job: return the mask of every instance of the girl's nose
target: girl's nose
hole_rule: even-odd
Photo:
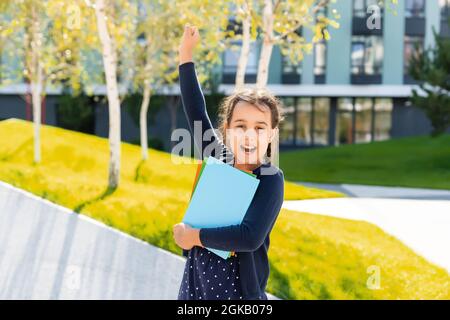
[[[245,142],[254,142],[252,141],[256,140],[257,135],[255,130],[253,129],[249,129],[245,131],[245,137],[244,135]]]

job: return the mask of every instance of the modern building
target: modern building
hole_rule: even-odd
[[[285,118],[280,131],[280,147],[285,149],[370,142],[405,136],[427,134],[431,129],[430,124],[423,112],[408,102],[412,90],[417,84],[407,73],[408,62],[416,43],[423,47],[434,46],[433,28],[443,36],[450,36],[449,24],[450,0],[399,0],[397,5],[391,6],[391,10],[380,9],[379,26],[370,19],[374,13],[372,6],[377,4],[378,0],[340,0],[318,14],[329,15],[335,8],[340,15],[339,29],[329,28],[330,40],[316,43],[312,53],[306,55],[300,64],[292,65],[275,46],[270,62],[269,89],[283,100],[285,107]],[[31,109],[26,97],[26,85],[19,84],[0,88],[0,120],[11,117],[31,119]],[[178,107],[178,113],[175,117],[166,107],[156,115],[156,120],[150,128],[150,135],[163,141],[165,150],[170,150],[171,127],[187,127],[182,109]],[[219,89],[226,94],[232,92],[236,69],[238,51],[227,50],[223,55],[222,65],[218,71],[221,81]],[[94,134],[107,137],[108,132],[108,113],[104,104],[98,103],[95,107]],[[47,124],[58,125],[57,91],[48,93],[43,119]],[[255,83],[260,46],[259,41],[252,43],[246,74],[246,80],[248,84]],[[139,140],[139,129],[128,113],[122,112],[122,138],[126,141]],[[312,33],[305,28],[302,32],[307,41],[312,39]],[[176,124],[169,122],[176,117]]]
[[[315,44],[313,53],[305,56],[301,64],[293,66],[282,55],[279,49],[275,47],[270,65],[269,87],[282,98],[286,107],[286,118],[280,132],[280,145],[286,147],[295,147],[369,142],[404,136],[423,134],[430,132],[430,125],[423,113],[408,102],[412,87],[417,84],[407,73],[408,63],[416,42],[421,48],[434,45],[433,29],[446,36],[450,35],[448,25],[450,0],[399,0],[397,5],[391,6],[389,10],[379,10],[380,21],[379,28],[373,28],[369,20],[375,12],[367,9],[380,2],[376,0],[339,0],[326,11],[336,9],[341,16],[338,29],[328,28],[332,39]],[[233,83],[236,69],[236,52],[225,52],[223,71],[223,83]],[[249,82],[255,81],[259,46],[256,42],[252,48],[247,71],[247,78]],[[305,28],[303,35],[310,40],[312,36],[311,32]],[[223,84],[222,88],[227,91],[231,88]]]

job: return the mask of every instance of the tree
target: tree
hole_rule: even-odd
[[[416,80],[421,82],[419,86],[421,90],[413,89],[411,100],[412,104],[423,110],[431,122],[432,128],[431,136],[435,137],[443,134],[450,125],[450,39],[439,35],[433,27],[433,31],[435,42],[435,46],[422,51],[417,44],[410,61],[409,70],[410,75]]]
[[[14,54],[19,58],[21,63],[18,68],[11,70],[8,75],[10,82],[19,81],[25,81],[30,84],[33,110],[34,134],[34,162],[38,164],[41,160],[41,141],[40,136],[41,114],[41,107],[42,101],[46,94],[47,85],[56,85],[61,83],[65,86],[78,90],[80,86],[80,74],[82,67],[79,63],[80,44],[85,43],[80,38],[80,23],[81,12],[77,11],[74,5],[76,1],[70,2],[62,0],[45,1],[31,0],[21,0],[17,1],[3,0],[1,8],[7,22],[0,29],[0,38],[7,39],[10,44],[14,44]]]
[[[199,81],[210,95],[215,89],[214,69],[220,64],[223,51],[226,49],[226,44],[229,38],[230,32],[227,28],[229,23],[230,12],[230,1],[224,0],[176,0],[177,11],[182,12],[179,18],[180,28],[176,29],[180,32],[176,36],[178,46],[180,38],[184,29],[184,25],[191,24],[198,27],[202,35],[200,49],[195,51],[194,58]],[[174,97],[169,105],[171,117],[172,129],[176,127],[176,121],[177,109],[179,105],[180,96]],[[172,61],[178,61],[178,47],[177,52],[173,54]],[[178,71],[177,64],[175,64],[175,72],[178,76]]]
[[[238,64],[236,73],[235,86],[237,90],[243,88],[245,84],[245,73],[248,62],[248,59],[250,51],[250,44],[252,40],[255,40],[256,36],[256,24],[252,24],[252,2],[248,2],[247,0],[241,0],[236,3],[236,14],[238,21],[240,20],[242,24],[242,44]]]
[[[2,3],[5,13],[12,19],[10,24],[6,24],[2,27],[4,35],[11,41],[17,43],[17,55],[21,60],[21,70],[13,77],[24,78],[30,84],[32,100],[34,129],[34,154],[33,159],[35,163],[41,162],[41,145],[40,136],[41,114],[41,107],[42,99],[45,94],[45,85],[48,66],[45,60],[49,57],[47,49],[51,44],[48,38],[45,37],[44,32],[49,26],[49,20],[45,13],[48,1],[22,0],[14,2],[9,0]]]
[[[98,33],[101,43],[104,68],[105,72],[107,91],[109,114],[109,134],[110,156],[109,167],[108,186],[113,189],[118,188],[120,173],[120,150],[121,139],[120,104],[117,80],[117,62],[116,53],[112,39],[108,30],[105,4],[105,0],[95,0],[95,11]]]
[[[249,42],[259,36],[262,42],[260,57],[258,62],[257,87],[262,88],[266,87],[268,78],[268,69],[273,47],[279,45],[284,55],[289,55],[290,60],[295,64],[302,60],[303,55],[303,51],[310,52],[312,47],[299,32],[299,28],[310,28],[315,32],[314,42],[328,36],[326,28],[329,25],[335,27],[339,26],[336,22],[323,15],[316,17],[319,10],[329,5],[330,1],[326,0],[315,1],[313,0],[305,0],[300,3],[294,0],[259,0],[255,2],[243,0],[240,0],[236,9],[236,15],[242,23],[242,50],[241,55],[248,55],[247,51],[249,46]],[[237,80],[239,87],[242,80],[242,74]],[[238,70],[245,70],[242,66],[238,66]]]
[[[52,70],[52,62],[51,58],[54,47],[54,43],[52,38],[48,36],[48,31],[53,28],[51,21],[46,12],[56,2],[29,0],[23,0],[15,1],[5,0],[2,4],[6,14],[12,19],[10,24],[5,24],[4,34],[11,41],[16,43],[17,47],[16,55],[21,59],[21,66],[19,72],[13,76],[19,78],[20,82],[24,77],[26,82],[30,84],[31,90],[34,128],[34,152],[33,159],[35,163],[41,162],[41,141],[40,136],[41,114],[41,106],[43,98],[46,93],[46,85]]]
[[[179,12],[172,3],[164,1],[147,0],[140,3],[143,14],[139,18],[136,39],[140,39],[136,42],[135,59],[134,87],[143,93],[143,97],[140,109],[139,117],[140,139],[142,159],[147,161],[148,157],[148,134],[147,125],[148,111],[152,94],[157,88],[161,88],[163,83],[168,84],[173,83],[176,79],[176,69],[173,65],[173,57],[177,50],[178,42],[179,37],[177,35],[182,27],[178,16]]]
[[[108,180],[108,188],[115,189],[119,186],[120,174],[121,142],[121,131],[120,96],[118,80],[118,71],[120,66],[117,57],[121,49],[127,48],[126,43],[133,35],[133,31],[135,19],[136,11],[135,1],[117,0],[84,0],[83,6],[90,9],[90,13],[85,14],[84,29],[90,33],[92,29],[96,29],[99,43],[94,40],[88,44],[88,47],[95,50],[100,48],[105,76],[109,115],[109,157]]]

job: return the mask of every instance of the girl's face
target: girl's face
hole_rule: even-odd
[[[271,113],[269,108],[265,107],[261,109],[256,106],[244,101],[239,101],[235,106],[230,122],[226,125],[226,131],[227,145],[230,146],[236,158],[236,163],[242,165],[259,165],[262,161],[269,144],[273,140],[275,129],[271,129]]]

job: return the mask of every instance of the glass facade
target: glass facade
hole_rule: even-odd
[[[313,131],[313,141],[314,145],[328,145],[329,128],[330,116],[330,98],[314,98]]]
[[[353,143],[353,104],[351,98],[338,98],[337,109],[336,128],[335,139],[335,145],[348,144]]]
[[[325,75],[326,69],[326,44],[324,40],[321,41],[314,44],[314,75],[317,76],[321,76]]]
[[[287,145],[305,146],[318,145],[328,145],[330,114],[330,98],[293,97],[282,98],[285,112],[285,119],[280,125],[280,143]]]
[[[223,72],[230,74],[236,73],[240,54],[240,48],[238,49],[232,48],[234,49],[229,49],[225,50],[223,58]],[[256,42],[252,42],[250,46],[250,50],[246,70],[246,74],[257,74],[258,58],[257,46]],[[241,41],[232,43],[235,46],[241,46]]]
[[[283,102],[283,106],[284,120],[281,122],[280,127],[279,136],[280,144],[294,144],[295,124],[295,98],[293,97],[282,98]]]
[[[372,106],[372,99],[368,98],[356,98],[355,101],[355,135],[354,139],[355,143],[363,143],[372,141]]]
[[[424,38],[420,36],[405,36],[404,41],[404,74],[409,74],[408,70],[410,63],[411,58],[416,54],[416,45],[418,45],[419,51],[422,51],[424,47]]]
[[[374,35],[367,35],[365,36],[352,36],[351,59],[351,70],[352,74],[357,75],[377,75],[381,74],[382,70],[383,54],[383,40],[382,36]]]
[[[282,55],[282,70],[283,74],[301,74],[301,63],[295,64],[293,64],[289,58],[289,57]]]
[[[392,99],[384,98],[376,98],[374,106],[375,111],[374,128],[374,137],[375,141],[380,141],[389,139],[391,135],[392,122],[392,118],[393,104]]]
[[[330,132],[334,128],[329,125],[335,121],[334,134],[335,139],[331,144],[338,145],[357,143],[365,143],[389,139],[391,135],[393,103],[392,98],[373,98],[369,97],[353,98],[333,98],[311,97],[282,97],[285,114],[285,119],[280,125],[280,145],[309,146],[325,146],[330,144]],[[331,112],[332,99],[336,99],[336,113]],[[336,119],[330,119],[335,115]]]
[[[312,120],[312,98],[297,98],[297,122],[296,143],[299,145],[310,145],[312,142],[312,132],[311,128],[312,124],[311,120]]]
[[[425,15],[425,0],[405,0],[405,17],[410,18],[423,18]]]
[[[353,13],[354,17],[365,18],[367,14],[367,8],[372,5],[378,5],[379,1],[377,0],[354,0],[353,7]]]
[[[355,143],[366,143],[374,141],[380,141],[389,139],[391,135],[393,103],[391,98],[338,98],[338,106],[336,122],[335,145]]]

